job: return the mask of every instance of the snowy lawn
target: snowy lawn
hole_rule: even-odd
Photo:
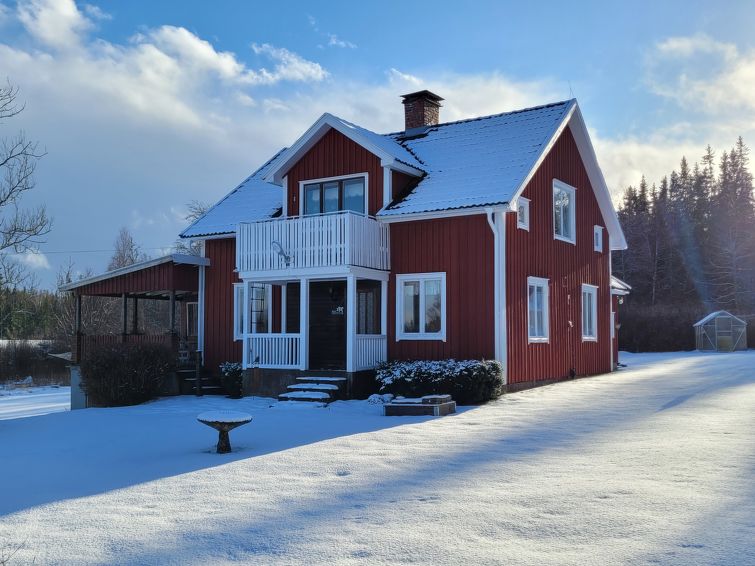
[[[43,415],[51,413],[70,410],[70,386],[60,387],[45,386],[41,387],[20,388],[8,389],[0,387],[0,420]]]
[[[507,395],[496,402],[441,418],[380,416],[380,408],[363,402],[336,402],[325,409],[281,404],[267,399],[173,398],[131,408],[76,411],[0,422],[3,461],[0,471],[0,549],[22,546],[11,563],[226,564],[236,562],[260,564],[643,564],[755,564],[755,351],[733,354],[621,355],[629,367],[620,372]],[[202,410],[248,411],[255,420],[230,434],[235,453],[223,456],[210,452],[218,433],[194,420]]]

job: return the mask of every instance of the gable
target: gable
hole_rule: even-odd
[[[374,215],[382,205],[383,174],[380,158],[337,130],[329,129],[318,141],[291,166],[287,173],[288,199],[287,206],[288,216],[300,215],[300,184],[311,180],[367,173],[367,208],[370,214]]]

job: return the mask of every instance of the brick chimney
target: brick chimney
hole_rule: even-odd
[[[423,90],[402,96],[405,109],[405,131],[408,132],[439,124],[439,109],[441,106],[440,102],[443,98],[427,90]]]

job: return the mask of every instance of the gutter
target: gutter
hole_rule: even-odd
[[[493,232],[494,244],[494,331],[495,357],[501,363],[504,385],[508,384],[507,365],[507,320],[506,297],[506,214],[510,209],[508,205],[496,208],[490,207],[485,209],[487,222]]]

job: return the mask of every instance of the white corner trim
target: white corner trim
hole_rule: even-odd
[[[392,201],[392,169],[387,166],[383,166],[383,193],[382,204],[383,208],[388,206]]]

